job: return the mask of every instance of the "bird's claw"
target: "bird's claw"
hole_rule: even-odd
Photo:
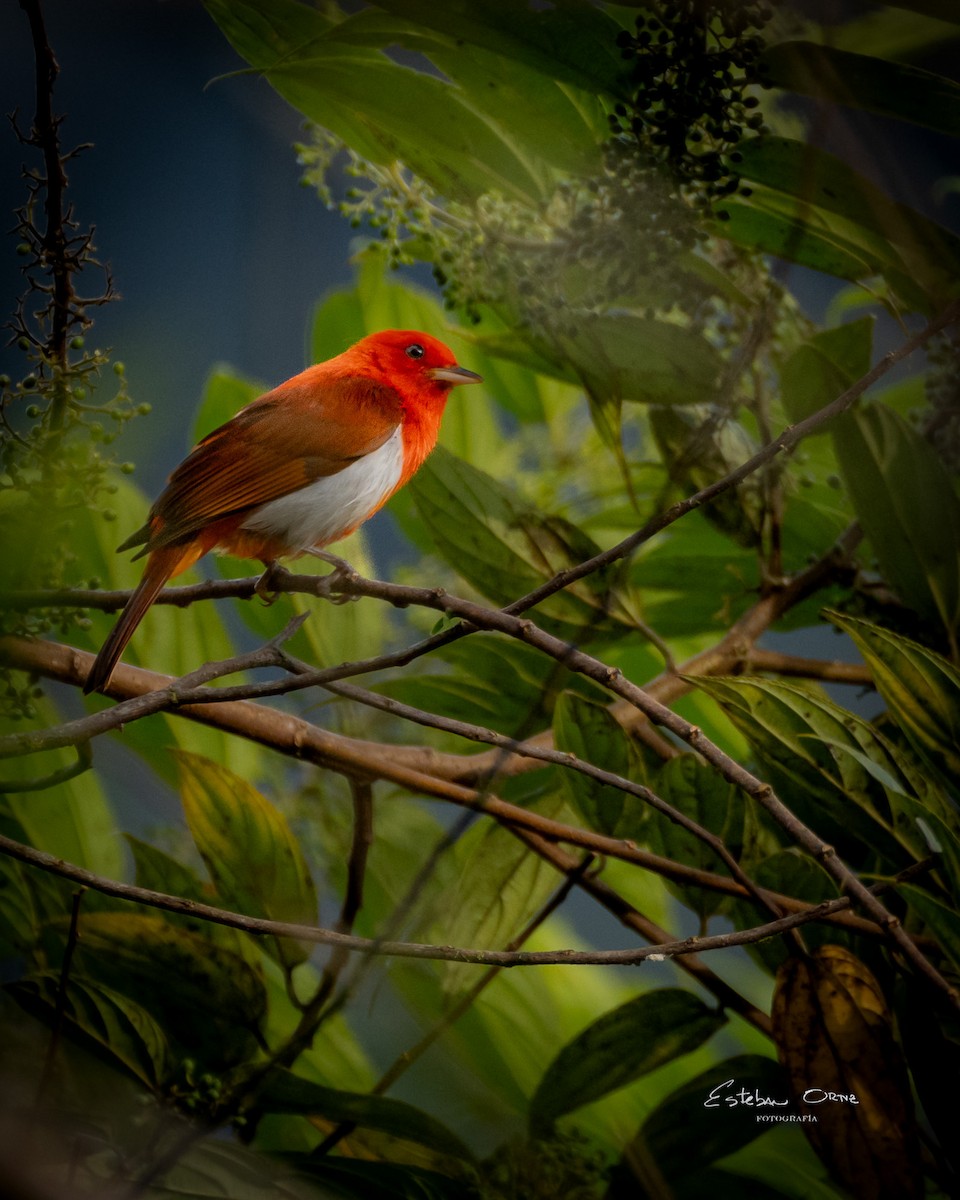
[[[275,561],[266,564],[264,571],[258,579],[254,587],[254,591],[266,607],[274,604],[281,594],[276,588],[277,583],[290,573],[284,567]]]
[[[317,582],[317,594],[322,596],[330,602],[338,605],[357,600],[358,596],[337,591],[338,586],[349,580],[358,576],[358,572],[346,560],[322,550],[310,550],[309,554],[333,565],[334,569],[329,575],[319,578]]]

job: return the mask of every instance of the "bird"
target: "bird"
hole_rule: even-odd
[[[453,386],[483,382],[480,375],[459,365],[451,349],[424,331],[389,329],[366,336],[335,357],[312,366],[254,400],[201,440],[169,477],[167,485],[150,510],[146,523],[117,549],[119,553],[142,545],[135,559],[147,555],[144,573],[95,659],[84,683],[84,693],[104,691],[133,633],[167,581],[213,550],[264,563],[263,584],[280,559],[309,554],[331,559],[322,548],[347,536],[374,514],[419,469],[435,445],[448,396]]]

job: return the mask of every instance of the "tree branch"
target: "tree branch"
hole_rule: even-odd
[[[846,898],[837,898],[754,928],[718,935],[671,940],[666,934],[652,946],[629,950],[575,951],[566,949],[532,952],[485,950],[366,938],[318,926],[309,926],[252,917],[199,902],[104,878],[85,869],[0,835],[0,852],[36,868],[107,895],[247,932],[252,935],[295,939],[334,946],[347,953],[461,962],[500,967],[570,964],[575,965],[637,964],[653,956],[684,957],[703,951],[753,943],[842,911],[851,902]],[[936,858],[917,864],[900,880],[936,865]],[[581,864],[573,859],[569,867],[579,882],[592,882],[583,877]]]
[[[332,733],[276,710],[245,702],[175,707],[173,714],[241,736],[285,755],[354,778],[388,780],[419,794],[454,803],[473,812],[485,812],[509,828],[525,828],[552,840],[567,842],[591,851],[637,865],[680,884],[705,888],[740,898],[749,894],[734,880],[682,864],[641,849],[632,843],[569,826],[457,783],[431,771],[431,752],[400,746],[386,746]],[[81,682],[94,656],[55,643],[0,637],[0,661],[66,682]],[[169,677],[124,665],[115,672],[111,691],[147,693],[161,691],[172,682]],[[868,936],[881,934],[875,923],[846,912],[836,920]],[[807,907],[803,902],[776,892],[764,892],[783,912],[802,911]]]

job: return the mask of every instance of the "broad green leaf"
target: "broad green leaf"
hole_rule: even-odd
[[[348,1122],[367,1128],[379,1130],[397,1138],[418,1143],[441,1153],[468,1160],[472,1157],[464,1143],[440,1121],[408,1103],[383,1096],[341,1090],[323,1086],[287,1070],[274,1071],[257,1097],[257,1108],[266,1113],[296,1113],[320,1117],[335,1123]]]
[[[136,886],[193,900],[204,900],[203,886],[200,880],[192,870],[161,850],[130,834],[123,834],[134,858]]]
[[[692,754],[682,754],[665,764],[653,781],[653,788],[666,802],[719,838],[737,859],[743,841],[744,805],[741,792]],[[651,849],[664,856],[705,871],[729,874],[728,869],[706,843],[659,812],[650,809],[646,836]],[[724,905],[724,897],[717,893],[667,882],[666,887],[704,920],[718,911]]]
[[[168,1044],[162,1028],[146,1009],[119,993],[89,980],[72,975],[67,984],[65,995],[61,995],[60,973],[47,972],[29,976],[10,985],[8,989],[22,1007],[48,1025],[62,1028],[67,1036],[152,1089],[163,1083],[173,1065]]]
[[[333,1200],[434,1200],[463,1200],[465,1194],[463,1181],[432,1171],[391,1162],[361,1161],[348,1159],[345,1155],[317,1157],[313,1155],[290,1156],[289,1161],[324,1189],[322,1195]]]
[[[836,883],[821,865],[808,855],[794,848],[789,848],[770,855],[749,870],[751,877],[759,887],[791,896],[813,905],[836,898],[839,894]],[[775,973],[789,955],[783,939],[777,936],[746,947],[752,956],[762,962],[771,973]],[[803,942],[811,948],[825,944],[846,944],[848,937],[837,928],[813,922],[802,928]],[[762,918],[756,906],[746,901],[737,901],[732,910],[732,916],[738,929],[748,929],[757,925]]]
[[[193,837],[223,904],[247,915],[306,925],[317,921],[317,897],[310,871],[299,845],[284,816],[248,782],[217,763],[185,752],[177,752],[184,812]],[[264,948],[290,969],[308,957],[313,945],[289,939],[264,939]]]
[[[591,539],[564,518],[542,513],[517,500],[493,477],[438,448],[408,486],[438,552],[460,575],[494,603],[506,604],[529,592],[561,570],[592,557],[599,549]],[[633,595],[617,581],[617,572],[610,568],[596,572],[548,598],[533,611],[549,629],[574,640],[610,636],[636,626]]]
[[[893,7],[921,14],[931,18],[960,25],[960,13],[952,0],[898,0]]]
[[[406,10],[402,17],[367,9],[345,19],[328,36],[327,40],[387,50],[394,46],[425,55],[446,78],[458,85],[471,105],[489,121],[505,130],[533,156],[542,159],[566,174],[591,175],[602,169],[602,145],[610,134],[603,106],[594,92],[580,92],[514,59],[429,28]]]
[[[289,1156],[263,1154],[221,1137],[210,1136],[198,1141],[194,1138],[161,1177],[147,1184],[142,1183],[142,1166],[128,1180],[130,1188],[145,1200],[266,1200],[352,1200],[375,1200],[373,1195],[345,1188],[338,1191],[319,1180],[309,1178],[308,1163],[302,1165]],[[109,1177],[104,1180],[102,1195],[122,1177],[112,1162]]]
[[[809,143],[778,137],[757,137],[738,143],[735,170],[745,179],[779,190],[796,199],[796,215],[801,221],[810,205],[849,219],[894,244],[902,259],[901,266],[909,271],[926,290],[940,295],[948,288],[960,257],[960,239],[905,205],[892,201],[886,192],[868,180],[847,163]]]
[[[215,367],[208,376],[199,408],[195,416],[192,437],[195,443],[229,420],[245,406],[269,390],[268,386],[241,377],[224,363]]]
[[[867,13],[831,30],[831,44],[837,48],[880,58],[907,62],[960,36],[960,11],[954,9],[951,20],[947,10],[954,7],[953,0],[931,0],[927,3],[920,3],[898,5]]]
[[[435,921],[429,940],[467,948],[502,948],[519,934],[557,886],[555,869],[499,824],[486,822],[474,826],[458,845],[459,870],[455,886],[442,900],[442,911]],[[506,797],[547,817],[558,817],[564,800],[554,792],[545,790],[539,776],[500,790]],[[477,978],[478,967],[449,961],[443,965],[443,986],[447,993],[454,994]]]
[[[21,956],[27,961],[36,949],[40,923],[27,866],[5,855],[0,859],[0,951],[5,959],[10,957]]]
[[[646,620],[661,636],[669,638],[682,637],[708,632],[720,635],[751,603],[759,578],[756,552],[732,542],[699,512],[691,512],[654,541],[641,548],[633,560],[630,570],[632,582],[641,591]]]
[[[955,970],[960,970],[960,913],[913,884],[897,884],[897,890],[926,924],[931,934],[936,938]]]
[[[886,407],[876,404],[856,409],[833,424],[833,439],[843,478],[857,515],[872,544],[884,576],[905,604],[943,627],[955,654],[960,615],[960,505],[950,476],[934,450],[912,426]]]
[[[955,136],[960,135],[960,84],[932,72],[904,64],[803,41],[781,42],[764,53],[761,69],[778,86],[837,103],[862,108],[877,114],[896,118]]]
[[[665,988],[647,992],[602,1016],[561,1049],[543,1076],[530,1103],[530,1126],[534,1133],[547,1131],[558,1118],[642,1077],[658,1067],[696,1049],[727,1022],[722,1012],[709,1008],[692,993],[676,988]]]
[[[266,1000],[261,975],[240,956],[200,935],[174,925],[159,916],[125,912],[84,913],[75,958],[77,970],[146,1008],[162,1027],[170,1040],[201,1062],[222,1069],[249,1056],[256,1045],[253,1034],[263,1020]]]
[[[41,933],[47,924],[57,920],[70,910],[77,885],[66,879],[34,868],[5,854],[0,859],[0,936],[7,942],[12,953],[22,955],[29,963],[36,955],[38,963],[45,964],[46,954],[41,941]],[[22,844],[30,844],[30,839],[21,823],[13,813],[10,801],[16,794],[0,795],[0,831],[7,837]],[[111,903],[105,898],[98,898],[92,893],[86,893],[84,908]]]
[[[570,692],[563,692],[555,706],[553,726],[556,748],[630,780],[636,777],[638,765],[635,753],[623,729],[604,705],[587,700]],[[608,835],[636,840],[645,824],[647,806],[638,798],[573,770],[560,769],[560,778],[573,806],[588,826]]]
[[[749,198],[737,197],[717,202],[715,213],[719,219],[713,230],[717,236],[727,238],[742,246],[770,254],[856,283],[881,274],[908,306],[924,311],[930,307],[929,298],[907,271],[888,241],[861,224],[812,204],[806,205],[799,212],[796,200],[776,190],[757,184]]]
[[[204,884],[193,870],[157,848],[129,834],[124,834],[134,859],[136,884],[147,889],[209,904],[214,900],[210,884]],[[164,912],[164,919],[172,924],[191,930],[235,952],[240,952],[243,935],[238,930],[202,920],[187,913]]]
[[[700,1176],[704,1168],[765,1133],[769,1127],[758,1121],[757,1095],[776,1104],[761,1107],[765,1114],[788,1111],[782,1104],[789,1099],[789,1084],[783,1069],[775,1059],[754,1054],[744,1054],[725,1059],[697,1075],[667,1096],[643,1123],[637,1139],[669,1185],[675,1185],[688,1176]],[[747,1092],[748,1100],[738,1100],[739,1092]]]
[[[937,772],[949,787],[956,788],[960,772],[960,672],[953,664],[927,647],[867,621],[836,613],[829,613],[828,618],[852,638],[866,661],[877,687],[891,714],[919,756]]]
[[[379,52],[340,44],[325,37],[331,27],[329,20],[306,6],[274,5],[272,0],[207,0],[206,7],[234,46],[296,110],[338,136],[365,158],[387,166],[399,160],[446,196],[469,201],[492,189],[528,201],[544,196],[546,180],[541,163],[520,152],[510,136],[473,109],[462,91],[440,78],[395,63]],[[314,29],[307,31],[309,17],[316,17]]]
[[[108,878],[119,879],[123,873],[123,858],[115,820],[97,772],[89,770],[52,788],[34,792],[7,791],[0,812],[0,824],[5,816],[17,825],[8,831],[8,836]],[[71,749],[63,749],[9,759],[0,764],[0,772],[5,778],[25,782],[74,763],[77,757]],[[37,728],[56,726],[64,719],[51,699],[42,697],[34,701]]]
[[[814,689],[761,678],[695,678],[696,685],[717,701],[751,744],[787,805],[822,836],[852,852],[863,852],[857,842],[865,842],[896,863],[902,856],[891,814],[890,799],[881,784],[850,755],[844,754],[831,744],[849,745],[873,758],[897,780],[905,793],[911,790],[889,748],[868,724],[825,699]]]
[[[939,797],[945,817],[932,810],[932,806],[911,796],[901,795],[894,798],[896,802],[894,818],[903,841],[914,844],[917,856],[925,857],[932,854],[940,858],[933,878],[960,902],[960,837],[956,810],[944,796]]]
[[[683,405],[707,402],[713,397],[722,366],[720,356],[707,339],[693,329],[627,312],[610,312],[583,318],[577,333],[559,338],[558,350],[593,394],[603,401],[613,398],[650,404]]]
[[[429,711],[440,712],[450,718],[482,725],[509,736],[519,736],[550,724],[559,694],[566,688],[602,702],[607,694],[589,680],[574,675],[537,651],[513,639],[493,633],[484,633],[441,647],[430,656],[433,661],[448,664],[450,672],[413,675],[410,669],[376,686],[376,690],[400,701]],[[476,749],[475,744],[458,740],[452,747]]]
[[[650,410],[650,425],[665,464],[669,465],[669,480],[681,486],[685,495],[691,495],[722,478],[753,456],[758,447],[742,425],[731,418],[711,428],[709,409],[700,407],[690,410],[673,407],[656,406]],[[763,517],[761,476],[755,474],[703,506],[704,514],[711,524],[741,546],[752,548],[759,543]]]
[[[520,7],[512,0],[450,0],[439,6],[428,0],[379,0],[379,7],[398,14],[411,21],[439,31],[459,41],[474,45],[591,93],[602,92],[625,100],[629,95],[629,71],[619,53],[615,40],[621,26],[601,9],[591,6],[558,4],[545,8]]]
[[[874,317],[865,317],[831,329],[822,331],[800,346],[787,358],[780,370],[781,394],[785,410],[791,422],[798,422],[833,401],[870,369]]]

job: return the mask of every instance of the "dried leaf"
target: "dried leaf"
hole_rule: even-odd
[[[813,1147],[854,1196],[880,1200],[906,1200],[923,1195],[919,1142],[909,1082],[900,1048],[894,1040],[891,1017],[878,982],[862,962],[844,948],[828,944],[807,958],[793,957],[779,969],[772,1013],[775,1040],[801,1112],[818,1118],[802,1125]]]

